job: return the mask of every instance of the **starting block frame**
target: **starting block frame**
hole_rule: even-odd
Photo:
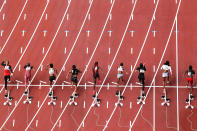
[[[70,100],[69,105],[72,105],[72,103],[75,107],[77,105],[77,101],[76,103],[75,99],[78,98],[79,95],[74,91],[72,95],[71,97],[70,95]]]
[[[118,96],[118,100],[115,104],[115,106],[119,106],[118,105],[122,107],[123,105],[123,103],[121,102],[124,98],[121,94],[120,90],[117,90],[116,93],[117,98]]]
[[[165,106],[170,106],[170,99],[168,98],[167,97],[166,89],[164,87],[164,93],[163,91],[164,95],[160,98],[165,101],[161,103],[161,106],[167,105]]]
[[[194,109],[194,107],[195,106],[191,105],[191,101],[194,100],[194,96],[190,93],[189,94],[189,98],[185,100],[187,105],[185,107],[186,109],[191,108],[189,109]]]
[[[50,89],[49,94],[50,99],[51,99],[48,103],[48,105],[56,105],[56,102],[55,102],[57,99],[58,98],[54,96],[53,90]]]
[[[141,90],[140,95],[141,96],[137,97],[137,104],[145,104],[145,100],[146,96],[144,92]]]
[[[24,103],[22,104],[27,104],[25,103],[30,104],[31,104],[32,97],[30,96],[29,95],[29,89],[24,92],[25,96],[26,94],[26,100],[22,102]]]
[[[95,106],[100,107],[101,99],[98,98],[98,93],[96,91],[96,94],[91,97],[94,99],[92,106],[92,107]]]
[[[11,101],[13,100],[13,97],[10,97],[10,93],[9,90],[7,95],[5,95],[6,100],[3,104],[5,107],[6,105],[11,106],[12,105]]]

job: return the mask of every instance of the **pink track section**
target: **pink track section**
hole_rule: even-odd
[[[146,102],[136,120],[134,120],[140,108],[136,99],[140,94],[140,88],[134,88],[127,87],[124,96],[123,107],[118,106],[110,119],[109,118],[114,108],[117,101],[115,94],[117,89],[123,90],[125,83],[121,83],[121,87],[114,86],[111,82],[116,82],[117,68],[122,61],[126,70],[129,74],[125,74],[124,79],[127,81],[131,72],[131,68],[135,65],[144,41],[145,45],[139,58],[137,65],[141,62],[145,63],[147,70],[145,74],[145,80],[146,86],[150,85],[155,74],[171,30],[176,14],[180,0],[164,0],[160,0],[147,39],[145,39],[156,5],[157,0],[142,0],[138,0],[134,9],[135,0],[116,0],[112,9],[111,17],[104,26],[110,10],[113,0],[94,0],[90,9],[89,14],[83,26],[83,22],[86,17],[90,4],[91,0],[50,0],[47,6],[47,0],[29,0],[10,38],[8,38],[21,12],[26,0],[9,0],[3,5],[3,0],[0,0],[0,8],[3,7],[0,13],[0,35],[0,51],[7,40],[5,47],[0,55],[0,62],[4,60],[9,60],[14,70],[14,75],[10,84],[16,84],[15,80],[24,81],[24,65],[29,61],[34,67],[31,76],[35,76],[30,86],[30,94],[33,98],[31,104],[23,104],[23,101],[27,98],[23,95],[25,87],[20,85],[18,90],[15,86],[8,85],[8,88],[13,98],[11,106],[2,106],[5,101],[4,96],[4,88],[0,94],[0,126],[4,125],[2,130],[8,130],[21,131],[26,129],[29,131],[34,130],[41,131],[45,130],[49,131],[54,127],[54,131],[73,131],[77,130],[87,113],[83,126],[78,130],[83,131],[102,131],[106,125],[106,121],[110,120],[108,124],[106,128],[107,131],[128,131],[131,123],[135,122],[131,130],[134,131],[172,131],[176,130],[183,131],[197,131],[196,121],[197,113],[195,107],[193,110],[185,109],[185,99],[188,98],[188,89],[180,87],[187,85],[183,74],[189,65],[193,65],[194,70],[197,70],[196,54],[197,50],[196,15],[197,10],[196,5],[196,0],[182,0],[177,17],[178,31],[178,57],[176,54],[176,26],[174,26],[162,63],[169,59],[172,66],[173,74],[169,86],[174,88],[167,88],[168,96],[171,100],[171,104],[169,107],[161,106],[161,102],[162,88],[155,88],[155,95],[152,87],[147,97]],[[80,85],[91,85],[87,82],[93,82],[92,75],[92,67],[95,61],[99,61],[99,65],[104,71],[100,74],[101,82],[98,82],[97,91],[101,86],[102,82],[107,75],[104,85],[98,96],[101,100],[101,107],[93,107],[88,111],[92,103],[92,87],[78,86],[79,98],[76,98],[77,106],[67,104],[73,91],[71,87],[54,86],[54,94],[57,98],[55,106],[48,105],[49,98],[43,104],[43,102],[49,91],[49,86],[31,86],[34,85],[39,85],[41,80],[49,84],[48,72],[44,69],[48,63],[52,63],[60,74],[56,84],[62,85],[63,81],[71,81],[65,77],[73,65],[75,65],[84,72],[87,64],[88,64],[87,72],[82,75],[78,75],[81,80]],[[155,82],[155,86],[162,86],[161,72],[160,68],[156,75]],[[129,86],[131,85],[136,86],[138,73],[134,72],[129,82]],[[123,35],[133,9],[134,8],[133,18],[130,23],[124,39]],[[178,79],[179,92],[177,97],[177,79],[176,71],[178,71]],[[112,62],[118,49],[119,51],[113,64]],[[197,107],[196,100],[194,100],[191,105]],[[112,64],[112,67],[108,75],[108,66]],[[3,76],[0,79],[1,86],[4,83]],[[61,25],[61,21],[66,11],[66,16]],[[93,52],[99,40],[98,47],[93,55]],[[194,89],[193,95],[197,96],[196,89]],[[23,97],[16,108],[15,104]],[[196,86],[196,77],[194,77],[194,86]],[[0,73],[3,74],[3,68],[0,68]],[[119,45],[123,38],[123,42],[119,49]],[[42,61],[43,69],[39,68]],[[179,63],[175,63],[177,56]],[[68,60],[63,68],[63,66],[68,57]],[[179,111],[177,114],[177,107],[179,107]],[[176,64],[178,64],[178,70],[176,68]],[[54,125],[58,119],[57,125]],[[66,110],[62,110],[65,106]],[[49,51],[45,58],[47,51]],[[62,72],[59,71],[64,68]],[[148,87],[144,89],[147,91]]]

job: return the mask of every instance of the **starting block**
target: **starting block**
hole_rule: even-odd
[[[5,95],[6,100],[3,104],[5,107],[6,105],[11,106],[12,105],[11,100],[14,98],[10,97],[10,93],[9,90],[7,95]]]
[[[123,104],[121,101],[125,98],[120,94],[122,93],[118,90],[116,91],[116,95],[118,98],[118,100],[115,104],[115,106],[120,105],[122,108]]]
[[[185,100],[187,104],[185,107],[187,110],[189,108],[194,109],[194,107],[195,106],[191,105],[191,101],[194,100],[194,96],[190,93],[189,94],[189,98]]]
[[[26,100],[22,102],[25,104],[27,103],[30,104],[31,104],[32,97],[29,96],[29,89],[25,91],[24,94],[25,96],[26,94]]]
[[[144,92],[142,90],[141,93],[139,97],[137,97],[137,104],[141,104],[139,103],[145,104],[145,101],[144,100],[146,96]]]
[[[100,107],[100,104],[101,100],[96,96],[98,96],[96,91],[96,95],[95,93],[92,97],[94,100],[92,106],[95,106]]]
[[[164,95],[160,98],[165,101],[161,103],[162,106],[167,105],[165,106],[170,106],[170,99],[168,98],[167,97],[166,89],[164,89]]]
[[[74,91],[72,95],[71,97],[70,95],[70,100],[69,105],[73,105],[72,104],[76,106],[77,105],[77,101],[76,103],[75,98],[79,97],[78,96],[78,94]]]
[[[50,98],[51,99],[48,103],[48,105],[56,105],[56,102],[55,102],[57,98],[54,96],[53,92],[54,91],[50,89],[50,91],[48,95]]]

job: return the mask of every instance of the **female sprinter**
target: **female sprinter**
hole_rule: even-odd
[[[98,62],[96,61],[94,64],[93,68],[92,66],[93,76],[94,85],[93,88],[93,95],[95,95],[95,87],[96,85],[97,79],[100,81],[99,69],[101,71],[103,70],[98,66]]]
[[[169,73],[170,71],[172,77],[172,71],[169,61],[167,61],[162,65],[161,70],[164,72],[162,73],[163,85],[164,89],[163,90],[165,94],[165,87],[167,83],[170,83],[169,78]]]
[[[68,73],[66,77],[67,79],[70,73],[71,75],[71,76],[72,87],[76,87],[75,88],[74,92],[77,93],[77,88],[78,78],[77,77],[80,72],[81,74],[81,71],[79,69],[78,70],[75,65],[72,66],[72,70],[68,72]]]
[[[24,67],[25,71],[25,78],[24,76],[25,82],[25,90],[27,86],[27,83],[29,83],[31,78],[31,71],[33,68],[34,67],[29,64],[31,63],[27,63]]]
[[[145,82],[145,77],[144,72],[145,74],[146,69],[145,65],[142,63],[140,63],[139,67],[135,70],[140,72],[139,73],[138,77],[139,81],[142,86],[142,94],[144,94]]]
[[[190,65],[188,70],[186,70],[184,75],[185,75],[187,82],[187,87],[189,90],[189,84],[191,88],[190,89],[190,93],[192,93],[193,87],[193,76],[195,73],[195,72],[192,67],[192,65]]]
[[[51,94],[52,89],[52,85],[56,78],[55,73],[57,74],[57,69],[55,68],[54,67],[52,63],[50,64],[48,64],[46,68],[49,72],[49,78],[50,86],[50,90],[49,94]]]
[[[6,98],[8,94],[7,87],[7,82],[10,82],[10,76],[14,75],[13,74],[13,72],[11,66],[12,65],[10,65],[8,60],[6,60],[1,63],[1,64],[4,68],[4,74],[5,88],[5,96]]]

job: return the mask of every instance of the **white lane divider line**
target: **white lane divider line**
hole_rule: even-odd
[[[68,32],[70,31],[66,30],[64,31],[66,35],[66,37],[68,37]]]
[[[109,56],[111,52],[111,48],[109,48]]]
[[[67,49],[65,47],[64,53],[66,54]]]
[[[131,16],[132,22],[134,18],[132,17],[134,17],[132,13]]]
[[[108,110],[109,103],[108,100],[106,105],[107,107]]]
[[[44,37],[46,37],[47,30],[44,30],[43,33]]]
[[[2,11],[5,4],[6,4],[6,0],[4,0],[4,1],[0,9],[0,13]]]

